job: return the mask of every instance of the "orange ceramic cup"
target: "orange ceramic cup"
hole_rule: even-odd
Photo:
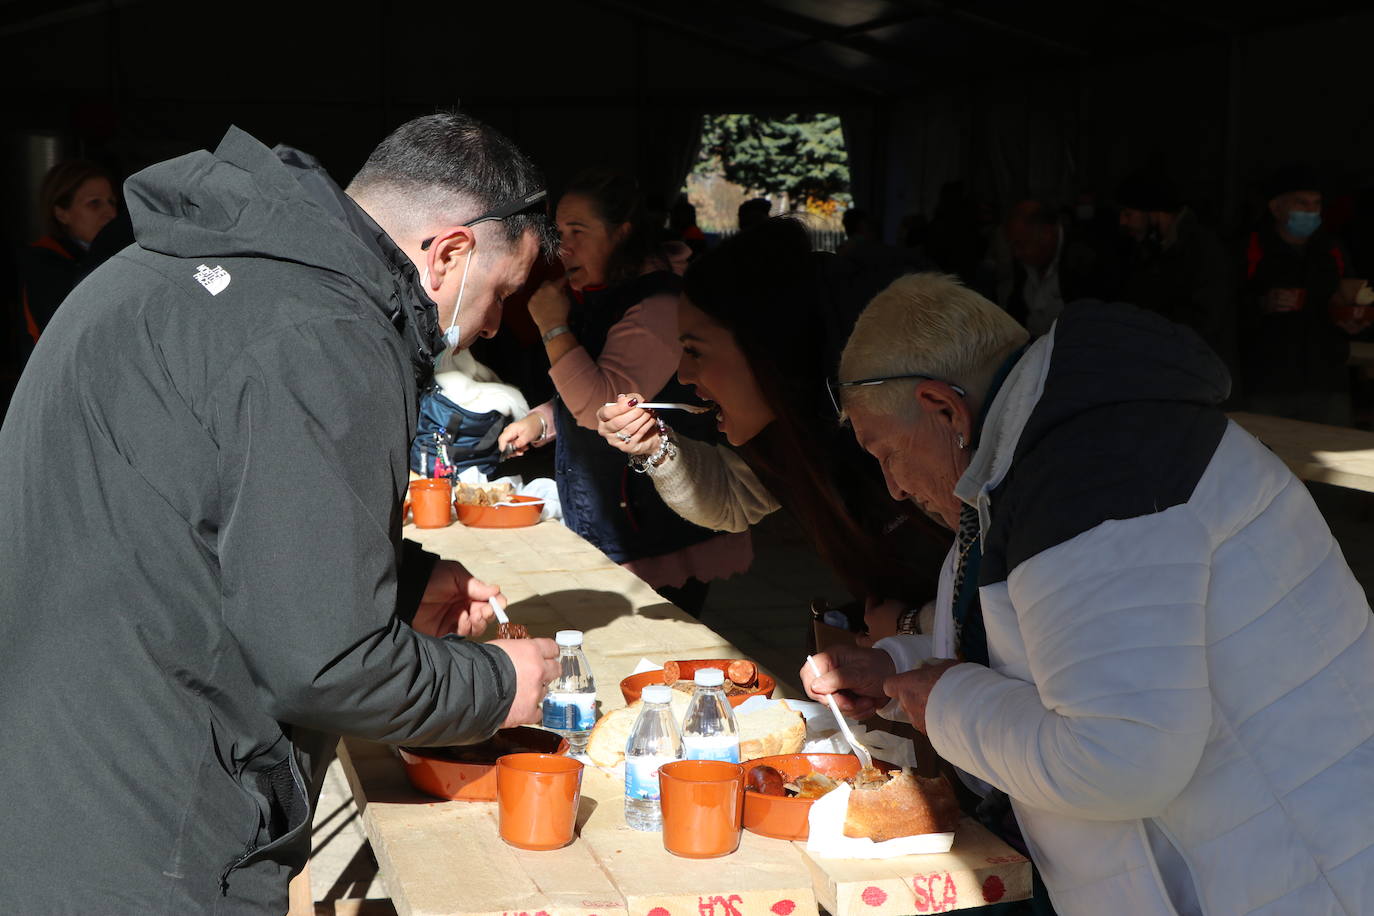
[[[665,764],[659,770],[660,800],[663,822],[663,843],[667,852],[687,858],[712,858],[732,854],[740,844],[744,801],[744,770],[741,765],[718,761],[684,760]]]
[[[451,482],[445,478],[433,479],[425,478],[411,481],[410,491],[414,521],[417,528],[440,528],[448,526],[451,522],[452,489]]]
[[[574,758],[546,754],[522,753],[504,756],[497,760],[497,793],[499,833],[504,841],[519,848],[531,850],[552,850],[568,845],[573,839],[584,764]]]

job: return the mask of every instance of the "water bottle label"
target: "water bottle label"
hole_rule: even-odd
[[[677,758],[660,756],[626,757],[625,793],[627,798],[638,800],[659,800],[660,790],[658,771],[663,764],[671,762]]]
[[[544,728],[564,732],[577,732],[590,730],[595,723],[595,694],[549,694],[544,698],[542,706],[542,724]]]
[[[712,760],[734,763],[741,762],[738,736],[722,735],[708,737],[692,736],[683,736],[683,759]]]

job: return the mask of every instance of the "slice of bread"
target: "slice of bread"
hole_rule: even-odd
[[[736,715],[741,737],[741,761],[767,756],[800,752],[805,738],[805,722],[801,714],[790,708],[783,700],[762,710]],[[622,761],[631,730],[642,706],[638,701],[628,706],[611,711],[599,719],[588,738],[587,755],[597,766],[614,767]],[[670,706],[680,728],[691,695],[674,690]]]
[[[631,730],[642,707],[642,701],[637,701],[627,706],[616,709],[604,715],[597,721],[588,738],[587,755],[597,766],[614,767],[622,761]],[[678,691],[671,691],[670,707],[679,728],[691,696]]]
[[[804,718],[784,701],[779,701],[761,710],[738,716],[741,741],[741,762],[769,756],[799,753],[805,741],[806,727]]]

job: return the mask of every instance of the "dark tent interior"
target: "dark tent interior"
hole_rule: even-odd
[[[121,178],[160,160],[214,145],[232,123],[270,144],[285,143],[315,154],[339,181],[347,181],[382,135],[407,118],[456,105],[504,130],[541,165],[554,192],[583,167],[606,166],[638,176],[644,191],[673,200],[698,154],[703,114],[838,114],[848,155],[853,206],[870,212],[888,241],[897,241],[905,218],[933,216],[944,188],[996,215],[1026,196],[1070,206],[1082,194],[1109,205],[1121,177],[1145,167],[1167,171],[1188,205],[1239,251],[1241,236],[1263,210],[1265,178],[1280,164],[1303,159],[1324,173],[1329,201],[1345,201],[1374,183],[1366,151],[1374,147],[1374,109],[1366,102],[1368,36],[1374,33],[1374,11],[1349,0],[1220,2],[1020,3],[1009,0],[765,0],[668,4],[604,0],[448,6],[243,2],[215,8],[156,0],[10,0],[0,5],[0,63],[9,87],[0,189],[1,235],[9,252],[39,236],[37,193],[45,169],[63,157],[95,159]],[[8,317],[19,307],[10,257],[3,276]]]
[[[1166,164],[1196,208],[1217,223],[1241,219],[1252,183],[1283,160],[1304,159],[1327,168],[1341,187],[1368,181],[1367,151],[1374,145],[1374,111],[1366,100],[1368,45],[1374,14],[1359,2],[1054,2],[894,0],[766,0],[669,4],[598,0],[445,6],[245,2],[213,7],[153,0],[12,0],[0,7],[0,63],[12,92],[7,102],[6,237],[21,243],[42,147],[104,158],[124,173],[190,149],[211,146],[232,122],[270,143],[285,142],[313,152],[341,179],[352,173],[378,138],[408,116],[458,104],[507,131],[541,163],[554,185],[580,167],[595,163],[632,170],[649,186],[675,193],[690,161],[701,112],[833,111],[843,116],[857,205],[882,213],[890,230],[906,212],[931,212],[941,185],[957,178],[997,205],[1024,194],[1062,197],[1084,189],[1107,195],[1125,172],[1151,162]]]

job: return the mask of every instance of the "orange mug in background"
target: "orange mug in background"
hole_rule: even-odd
[[[411,481],[409,486],[414,522],[417,528],[440,528],[448,526],[452,520],[452,484],[447,478],[432,479],[424,478]]]
[[[496,771],[499,834],[506,843],[522,849],[541,851],[562,848],[573,841],[584,764],[574,758],[539,753],[520,753],[497,758]]]
[[[1272,288],[1265,294],[1264,301],[1266,311],[1272,313],[1280,313],[1301,311],[1305,306],[1307,291],[1303,288]]]
[[[699,760],[680,760],[663,765],[659,770],[660,800],[663,822],[663,842],[666,850],[675,855],[691,858],[711,858],[729,855],[738,849],[741,837],[744,802],[744,769],[741,765],[721,761]]]

